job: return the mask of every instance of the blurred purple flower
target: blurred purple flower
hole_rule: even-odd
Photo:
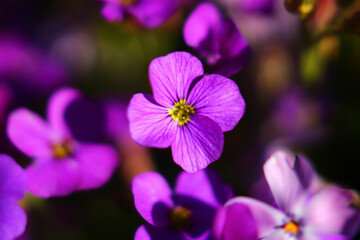
[[[5,84],[1,82],[0,83],[0,130],[2,127],[4,122],[5,116],[5,114],[11,101],[12,95],[10,88]]]
[[[104,0],[105,4],[102,10],[102,15],[109,21],[122,21],[124,17],[125,13],[129,13],[134,17],[144,26],[149,28],[153,28],[158,26],[162,24],[170,18],[177,11],[180,4],[180,0],[129,0]]]
[[[243,12],[253,13],[270,14],[274,11],[274,8],[275,0],[240,0],[239,3],[239,10]]]
[[[64,66],[60,62],[53,58],[46,55],[39,50],[16,38],[0,36],[0,78],[7,81],[15,84],[20,88],[28,90],[31,89],[33,95],[35,90],[35,92],[40,93],[44,91],[47,92],[64,83],[67,77],[67,73]]]
[[[177,179],[174,192],[172,191],[165,179],[159,174],[155,172],[148,172],[137,175],[134,179],[132,185],[132,189],[134,196],[135,207],[141,215],[148,223],[139,227],[135,235],[135,240],[157,240],[170,239],[179,240],[202,239],[212,239],[210,231],[215,213],[227,200],[233,196],[233,192],[229,186],[225,184],[215,172],[210,170],[203,170],[193,174],[184,172],[180,173]]]
[[[204,59],[211,72],[227,76],[230,76],[236,73],[244,67],[249,61],[251,52],[249,45],[232,20],[227,18],[224,19],[218,9],[214,4],[207,2],[198,5],[185,22],[183,33],[186,44],[192,47],[199,56]]]
[[[11,240],[19,236],[24,232],[27,221],[25,211],[16,203],[23,198],[27,189],[27,176],[24,170],[10,157],[4,154],[0,154],[0,240]]]
[[[218,224],[222,225],[219,229],[223,229],[216,235],[221,236],[225,236],[227,231],[235,233],[240,236],[244,233],[243,239],[265,239],[274,240],[283,239],[306,240],[312,239],[337,240],[341,240],[350,239],[357,229],[359,225],[360,213],[359,209],[352,205],[355,199],[353,193],[332,185],[319,185],[318,178],[311,166],[304,158],[288,159],[288,154],[281,152],[276,152],[268,159],[264,165],[264,173],[278,207],[277,208],[257,200],[245,197],[238,197],[231,200],[225,205],[228,210],[222,218],[226,219]],[[255,237],[237,226],[236,222],[246,221],[246,219],[251,222],[257,233]],[[244,207],[252,214],[242,215],[231,213],[230,208],[241,209],[245,212]],[[235,222],[225,221],[229,217],[238,219]],[[230,237],[221,239],[233,240],[238,238]]]
[[[204,72],[201,62],[195,57],[185,52],[176,52],[163,57],[156,58],[151,63],[149,69],[149,76],[154,95],[138,93],[133,96],[129,104],[128,113],[131,134],[134,140],[143,146],[162,148],[172,147],[172,154],[175,162],[188,172],[195,172],[204,168],[219,158],[223,150],[224,138],[223,132],[232,130],[244,114],[245,103],[235,82],[225,77],[215,74],[203,76]]]
[[[29,176],[29,191],[33,194],[41,197],[62,196],[69,194],[77,190],[85,190],[100,187],[108,181],[118,164],[118,157],[115,149],[110,146],[104,144],[86,143],[77,141],[73,136],[64,118],[64,114],[70,103],[81,96],[79,92],[73,89],[65,88],[56,92],[51,98],[48,104],[47,115],[49,121],[45,121],[36,114],[24,108],[16,109],[9,115],[7,129],[8,136],[15,146],[27,155],[34,159],[33,163],[25,169]]]

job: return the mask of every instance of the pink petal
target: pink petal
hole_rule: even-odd
[[[168,108],[173,108],[174,103],[187,98],[191,83],[198,77],[203,75],[204,71],[200,60],[188,53],[184,52],[175,52],[169,54],[166,56],[157,58],[152,61],[149,68],[149,75],[155,101],[159,104]]]
[[[210,118],[220,125],[223,132],[228,131],[233,129],[244,114],[245,108],[245,102],[240,93],[237,84],[233,81],[220,75],[212,74],[204,77],[195,85],[188,97],[187,104],[193,105],[195,109],[195,112]]]
[[[29,177],[29,192],[37,196],[46,198],[49,197],[60,196],[64,196],[69,194],[75,191],[80,184],[82,177],[82,173],[77,162],[72,159],[66,159],[56,160],[50,159],[46,160],[42,159],[36,159],[34,164],[31,165],[26,169]]]
[[[265,162],[264,167],[264,173],[267,181],[269,185],[275,199],[278,205],[284,212],[289,213],[298,202],[297,200],[302,198],[302,196],[305,192],[301,182],[293,168],[292,168],[288,159],[287,160],[288,155],[281,151],[278,151],[271,155],[269,159]]]
[[[177,134],[173,144],[172,145],[172,153],[174,162],[182,167],[187,172],[193,173],[205,168],[220,157],[223,149],[224,137],[221,129],[219,125],[211,119],[201,115],[195,114],[190,117],[190,121],[178,128]]]
[[[9,115],[7,127],[7,132],[8,136],[14,145],[27,155],[31,157],[35,157],[44,156],[48,157],[52,156],[51,142],[55,135],[55,134],[47,123],[41,118],[36,114],[24,108],[19,109],[15,110]]]
[[[128,115],[131,135],[135,141],[142,145],[150,147],[166,148],[171,145],[175,136],[177,123],[173,121],[166,108],[160,106],[155,104],[153,99],[151,95],[139,94],[135,94],[132,98],[129,105],[128,110]]]
[[[101,12],[102,12],[102,15],[109,21],[114,22],[118,21],[122,21],[124,16],[123,10],[119,4],[117,3],[109,2],[104,5]]]
[[[25,211],[17,204],[12,199],[4,198],[2,195],[0,198],[0,240],[12,240],[20,235],[24,232],[27,221]]]
[[[81,144],[78,148],[75,158],[78,163],[82,173],[82,179],[81,183],[76,190],[83,190],[97,188],[103,185],[110,179],[116,168],[119,162],[118,156],[116,150],[112,147],[107,145],[99,144]]]
[[[236,197],[224,205],[228,208],[234,204],[241,204],[247,206],[251,213],[254,219],[256,226],[258,234],[258,238],[263,239],[261,238],[268,236],[276,231],[276,227],[283,224],[283,220],[287,218],[285,214],[274,208],[264,203],[257,200],[245,197]]]
[[[51,97],[48,103],[47,112],[47,114],[48,120],[50,124],[57,132],[62,133],[69,135],[71,135],[69,129],[65,120],[65,112],[70,103],[81,96],[81,94],[78,90],[70,88],[63,88],[61,89],[56,91]]]
[[[0,199],[4,197],[11,199],[17,200],[21,200],[24,196],[27,189],[27,176],[25,171],[10,157],[0,153]],[[1,196],[1,195],[5,194],[5,196]]]
[[[146,221],[155,226],[161,227],[165,226],[169,224],[169,209],[173,204],[171,198],[172,191],[163,176],[155,172],[146,172],[136,176],[132,182],[132,190],[134,197],[134,202],[136,208],[140,214]]]
[[[324,233],[316,233],[317,238],[315,239],[324,240],[348,240],[352,239],[350,237],[338,234]],[[304,240],[308,240],[308,238],[304,238]]]
[[[208,2],[204,2],[199,4],[193,11],[187,19],[184,25],[183,32],[184,37],[186,44],[192,47],[197,47],[207,38],[211,31],[213,31],[222,21],[222,17],[220,12],[217,7],[213,4]]]

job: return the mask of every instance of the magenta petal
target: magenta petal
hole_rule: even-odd
[[[204,77],[197,83],[191,91],[188,98],[187,104],[190,104],[194,106],[196,113],[206,116],[210,118],[220,125],[223,131],[228,131],[233,129],[244,114],[245,108],[245,102],[240,93],[237,85],[234,81],[219,75],[213,74]]]
[[[51,141],[55,134],[47,123],[41,118],[36,114],[24,108],[19,109],[15,110],[9,115],[7,127],[7,132],[8,136],[14,145],[27,155],[31,157],[44,156],[52,156]]]
[[[5,197],[11,199],[17,200],[21,200],[24,196],[27,189],[27,176],[24,170],[10,157],[4,154],[0,154],[0,199]]]
[[[154,97],[157,103],[168,108],[173,108],[174,103],[187,98],[190,86],[194,79],[203,75],[204,72],[202,64],[197,58],[186,52],[175,52],[169,54],[166,56],[157,58],[152,61],[149,68],[149,75]]]
[[[217,7],[213,4],[208,2],[204,2],[199,4],[193,11],[187,19],[184,25],[183,32],[184,38],[187,45],[197,48],[208,36],[215,27],[222,22],[222,18],[220,12]]]
[[[0,240],[12,240],[20,235],[24,232],[27,221],[25,211],[17,204],[11,199],[5,198],[2,196],[0,196]]]
[[[135,234],[134,240],[191,240],[190,238],[185,236],[181,231],[177,231],[173,230],[170,228],[160,228],[147,224],[140,226],[137,230]],[[197,238],[196,238],[196,240],[201,240]]]
[[[294,206],[304,193],[305,189],[303,187],[301,182],[296,173],[290,164],[288,157],[284,152],[278,151],[271,155],[269,159],[265,162],[264,167],[264,173],[267,181],[269,185],[275,199],[278,205],[284,212],[289,213]]]
[[[132,182],[132,190],[134,197],[134,202],[136,208],[140,214],[146,221],[155,226],[161,227],[165,226],[169,224],[169,210],[173,203],[171,199],[172,191],[163,176],[155,172],[146,172],[136,176]]]
[[[113,22],[117,21],[121,21],[123,18],[123,10],[119,4],[120,3],[116,3],[110,2],[104,5],[102,9],[102,15],[109,21]]]
[[[223,227],[223,239],[228,240],[236,240],[240,239],[245,240],[254,240],[258,239],[257,234],[257,226],[255,221],[247,205],[240,203],[235,203],[226,207],[226,215]]]
[[[191,173],[183,172],[178,175],[176,182],[175,192],[178,194],[189,196],[200,200],[205,203],[211,205],[216,208],[223,204],[233,196],[233,192],[229,185],[225,184],[218,174],[210,169],[205,169],[195,173]]]
[[[50,124],[57,132],[66,134],[70,135],[70,131],[65,120],[65,112],[70,103],[81,96],[81,94],[78,90],[70,88],[62,88],[54,93],[51,97],[48,103],[47,112],[47,114],[48,120]]]
[[[75,158],[78,163],[82,173],[82,179],[81,183],[76,190],[83,190],[97,188],[103,185],[109,180],[118,164],[118,156],[116,150],[112,147],[107,145],[99,144],[81,144],[78,148]]]
[[[130,127],[130,131],[132,136],[135,141],[142,145],[150,147],[166,148],[171,145],[175,136],[177,123],[173,121],[166,108],[160,106],[155,104],[151,95],[139,94],[135,94],[132,98],[129,105],[128,110],[128,115]]]
[[[215,122],[209,118],[198,114],[191,115],[190,121],[184,125],[178,128],[177,134],[172,147],[172,153],[174,162],[182,167],[187,172],[193,173],[205,168],[211,163],[217,160],[221,155],[224,143],[224,137],[220,126]]]
[[[242,204],[248,207],[254,219],[256,226],[258,234],[258,238],[262,239],[263,237],[268,236],[273,233],[276,229],[275,227],[281,225],[286,217],[283,213],[276,209],[264,203],[257,200],[245,197],[237,197],[229,201],[226,205],[227,208],[234,204]]]
[[[318,237],[315,239],[328,240],[348,240],[352,239],[350,237],[338,234],[324,233],[316,233],[314,234]],[[308,240],[308,238],[304,238],[304,240]]]
[[[134,4],[127,7],[126,10],[132,14],[140,23],[146,27],[151,28],[156,27],[162,24],[172,16],[177,10],[179,6],[179,0],[138,0]]]
[[[51,159],[47,160],[41,159],[36,159],[34,164],[31,165],[26,169],[29,177],[29,191],[33,194],[40,197],[44,197],[63,196],[67,195],[75,191],[80,184],[81,180],[82,174],[77,162],[71,159],[67,159],[55,160]]]
[[[311,227],[317,231],[322,232],[337,233],[341,233],[346,230],[352,232],[352,229],[348,229],[348,224],[357,227],[357,225],[354,221],[355,219],[359,220],[360,211],[357,209],[350,206],[351,202],[353,199],[353,195],[348,191],[334,186],[330,186],[319,192],[312,197],[309,201],[309,203],[306,208],[305,216],[305,220]]]

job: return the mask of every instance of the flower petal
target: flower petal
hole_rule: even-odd
[[[47,123],[41,118],[36,114],[24,108],[19,109],[15,110],[9,115],[7,127],[7,134],[10,139],[14,145],[27,155],[31,157],[48,156],[52,156],[51,140],[55,134]]]
[[[208,2],[204,2],[199,4],[188,17],[184,25],[183,32],[184,38],[187,45],[197,48],[208,36],[217,26],[222,21],[222,17],[220,12],[217,7],[213,4]]]
[[[169,54],[166,56],[157,58],[152,61],[149,67],[149,76],[155,100],[159,104],[168,108],[173,108],[174,104],[180,100],[186,99],[192,82],[198,77],[204,74],[202,63],[197,58],[186,52],[175,52]]]
[[[143,218],[148,222],[153,225],[159,227],[163,227],[169,224],[169,210],[173,204],[171,198],[172,191],[163,176],[155,172],[146,172],[136,176],[132,182],[132,191],[134,196],[134,200],[135,206],[138,211]]]
[[[186,195],[200,200],[206,203],[215,207],[222,205],[233,196],[233,192],[229,185],[225,184],[218,174],[214,171],[210,169],[205,169],[195,173],[191,173],[183,172],[178,175],[176,182],[175,192],[178,194]]]
[[[353,199],[353,195],[348,191],[335,186],[331,186],[322,190],[314,195],[309,201],[309,203],[306,208],[305,217],[305,221],[313,228],[317,231],[323,232],[334,233],[343,233],[350,234],[355,230],[352,228],[357,228],[359,223],[360,210],[357,209],[350,206]]]
[[[222,232],[223,238],[221,239],[230,240],[236,240],[240,239],[247,240],[253,240],[257,239],[257,226],[255,221],[247,205],[240,203],[235,203],[230,205],[225,208],[225,218]]]
[[[72,159],[63,159],[59,160],[47,159],[48,160],[40,159],[36,159],[35,162],[26,169],[29,177],[29,192],[37,196],[46,198],[49,197],[60,196],[64,196],[69,194],[75,191],[80,184],[81,180],[82,174],[77,162]]]
[[[264,203],[257,200],[245,197],[236,197],[226,203],[225,205],[227,208],[234,204],[242,204],[246,206],[250,211],[254,219],[256,226],[258,234],[258,239],[261,239],[273,233],[276,229],[276,227],[281,225],[286,218],[285,214],[274,208]]]
[[[155,227],[149,224],[145,224],[145,225],[140,226],[137,230],[135,234],[134,240],[163,240],[167,239],[176,240],[188,240],[181,231],[175,231],[165,227],[166,228],[161,228]]]
[[[66,134],[71,135],[69,129],[65,120],[65,112],[70,103],[81,96],[81,94],[78,90],[70,88],[63,88],[61,89],[56,91],[51,97],[48,103],[47,110],[47,117],[49,122],[53,129],[55,129],[57,132]]]
[[[19,236],[24,232],[27,220],[26,217],[25,211],[16,203],[11,199],[1,197],[0,200],[0,239],[3,240],[12,240]]]
[[[285,213],[289,213],[296,204],[297,206],[297,200],[302,199],[301,195],[302,196],[305,192],[301,182],[293,168],[292,168],[288,159],[288,155],[282,151],[278,151],[271,155],[269,159],[265,162],[264,167],[264,173],[267,181],[269,185],[275,199],[278,205]]]
[[[177,123],[173,121],[166,108],[156,105],[152,96],[147,94],[135,94],[132,98],[129,105],[128,110],[128,115],[131,135],[135,141],[142,145],[150,147],[165,148],[169,147],[172,143],[175,136]]]
[[[224,141],[224,137],[220,126],[215,122],[209,118],[198,114],[191,115],[190,121],[184,125],[179,127],[173,144],[172,145],[172,153],[174,162],[182,167],[187,172],[193,173],[205,168],[211,163],[220,157],[223,149]]]
[[[193,105],[195,109],[195,112],[210,118],[220,125],[223,131],[228,131],[233,129],[244,114],[245,108],[245,103],[239,91],[237,84],[233,81],[220,75],[213,74],[204,77],[194,86],[189,95],[187,103]]]
[[[10,157],[4,154],[0,154],[0,199],[5,198],[5,197],[11,199],[17,200],[21,200],[24,196],[27,189],[27,176],[24,170]]]
[[[348,240],[352,239],[350,237],[338,234],[322,233],[319,232],[314,234],[319,237],[316,239],[323,240]],[[304,237],[304,240],[308,240],[307,238],[305,239]]]
[[[112,147],[108,145],[100,144],[81,144],[78,148],[75,158],[78,163],[82,173],[82,179],[81,183],[76,190],[81,190],[92,189],[97,188],[103,185],[109,180],[113,173],[119,162],[118,157],[116,150]]]
[[[179,0],[174,0],[170,1],[166,0],[138,0],[135,4],[131,5],[126,8],[128,12],[129,12],[141,23],[146,27],[151,28],[156,27],[162,24],[172,16],[177,10],[179,6]]]
[[[102,12],[102,15],[109,21],[113,22],[118,21],[122,21],[123,17],[124,17],[123,10],[121,7],[118,3],[109,2],[104,5],[101,12]]]

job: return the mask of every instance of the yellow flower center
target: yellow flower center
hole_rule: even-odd
[[[287,232],[294,234],[295,234],[299,233],[300,229],[300,227],[298,223],[294,221],[291,221],[289,222],[283,226],[283,229]]]
[[[59,143],[55,143],[52,145],[53,155],[55,158],[60,159],[68,157],[72,155],[74,151],[74,147],[72,141],[68,140],[64,140],[66,141]]]
[[[181,206],[178,206],[174,208],[170,213],[171,226],[175,229],[178,230],[186,229],[186,228],[190,227],[190,218],[192,214],[190,210]]]
[[[182,126],[187,123],[190,119],[190,115],[194,113],[196,113],[195,112],[194,108],[190,105],[186,105],[186,100],[184,99],[185,100],[180,100],[180,101],[174,104],[174,109],[169,109],[168,111],[169,115],[171,115],[173,120],[176,121],[178,121],[178,125],[181,126]]]
[[[134,4],[138,1],[136,0],[121,0],[121,4],[125,6],[129,6]]]

